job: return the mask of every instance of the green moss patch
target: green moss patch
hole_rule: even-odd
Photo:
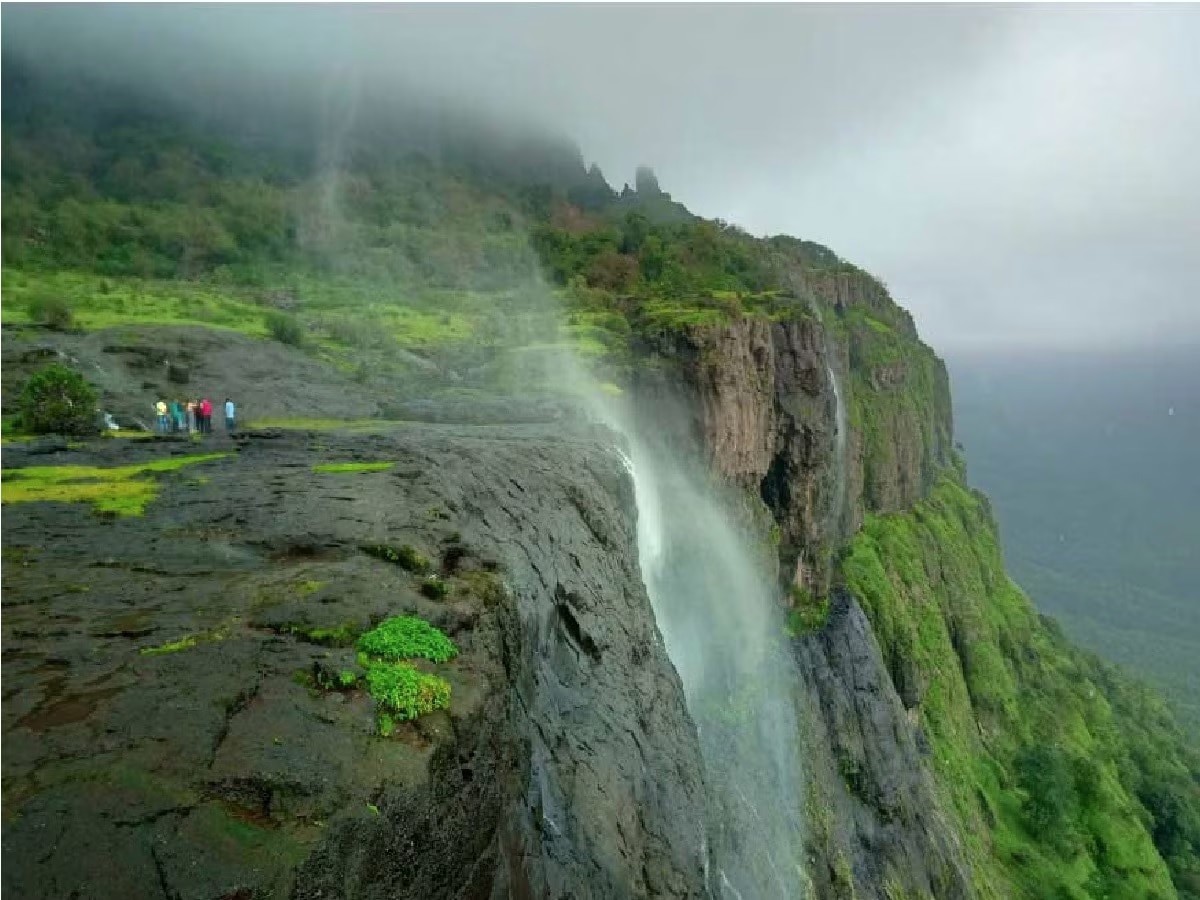
[[[138,654],[145,656],[154,656],[170,654],[191,649],[201,644],[215,642],[223,640],[229,636],[229,624],[224,624],[214,629],[187,635],[174,641],[155,646],[142,648]]]
[[[376,628],[363,634],[358,642],[358,649],[369,656],[389,661],[394,661],[421,658],[436,662],[444,662],[456,657],[458,650],[454,643],[441,631],[418,617],[402,616],[387,619]]]
[[[318,464],[313,466],[313,472],[322,474],[374,472],[387,470],[394,466],[394,462],[345,462],[341,463],[334,463]]]
[[[340,647],[352,646],[359,632],[359,626],[353,622],[344,622],[337,625],[328,627],[321,627],[302,624],[292,624],[284,627],[283,631],[296,636],[305,641],[323,646]]]
[[[39,502],[90,503],[95,511],[120,516],[142,515],[147,505],[157,496],[161,484],[150,475],[176,471],[183,467],[226,457],[226,452],[175,457],[122,467],[59,466],[33,467],[3,470],[2,498],[4,503]]]
[[[163,655],[178,652],[192,648],[198,643],[198,637],[190,635],[175,641],[169,642],[157,646],[142,648],[139,653],[146,656]]]

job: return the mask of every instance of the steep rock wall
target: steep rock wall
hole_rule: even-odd
[[[679,447],[700,446],[715,474],[761,503],[776,526],[781,586],[796,585],[822,596],[832,592],[836,549],[870,514],[906,509],[927,495],[952,453],[948,381],[941,361],[917,339],[909,315],[894,305],[878,283],[850,272],[802,282],[798,295],[816,298],[822,317],[800,311],[782,321],[749,316],[714,325],[689,325],[652,334],[639,347],[642,362],[634,387],[665,412],[658,426],[676,434]],[[794,651],[804,685],[803,736],[807,758],[810,874],[817,898],[972,897],[976,894],[955,821],[937,790],[921,725],[907,710],[866,616],[852,596],[833,590],[832,610],[825,625],[795,638]],[[834,377],[850,413],[843,458],[838,460]],[[839,466],[843,467],[843,498],[837,498]]]

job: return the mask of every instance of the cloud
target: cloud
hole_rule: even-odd
[[[437,103],[468,100],[497,114],[539,121],[569,133],[619,188],[639,163],[653,164],[665,188],[701,214],[725,218],[758,233],[785,232],[824,243],[886,281],[936,346],[1025,345],[1073,346],[1200,339],[1200,164],[1200,8],[1183,6],[1096,6],[489,5],[4,7],[4,42],[39,47],[38,52],[205,94],[209,100],[261,84],[317,96],[349,78],[420,94]]]

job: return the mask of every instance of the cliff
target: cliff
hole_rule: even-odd
[[[1171,793],[1190,809],[1197,803],[1196,761],[1173,724],[1165,724],[1170,762],[1150,790],[1130,762],[1156,714],[1131,716],[1127,699],[1115,710],[1114,676],[1102,663],[1068,646],[1054,624],[1040,618],[1005,573],[987,500],[965,488],[962,462],[954,452],[946,369],[877,282],[862,273],[817,277],[800,270],[791,279],[801,311],[655,329],[640,345],[648,373],[634,382],[653,395],[670,379],[688,414],[671,428],[703,447],[715,473],[767,507],[776,527],[781,578],[796,604],[795,656],[805,688],[810,872],[817,896],[842,898],[1067,896],[1071,897],[1195,897],[1196,835],[1158,791]],[[847,405],[847,435],[837,440],[837,396]]]

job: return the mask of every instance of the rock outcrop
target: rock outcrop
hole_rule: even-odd
[[[677,411],[659,420],[680,447],[698,446],[717,476],[764,506],[775,526],[781,588],[799,587],[802,594],[833,597],[827,623],[795,639],[794,650],[808,709],[803,739],[807,753],[810,876],[820,898],[883,898],[897,896],[973,897],[972,880],[958,844],[957,826],[945,812],[935,786],[920,727],[905,708],[865,615],[853,597],[838,589],[834,562],[839,545],[859,528],[867,514],[905,510],[923,498],[951,457],[952,435],[948,381],[943,363],[918,340],[910,317],[890,300],[882,286],[862,273],[797,274],[796,295],[814,300],[812,311],[798,311],[781,322],[751,315],[716,325],[689,325],[651,335],[640,348],[644,363],[634,380],[646,408]],[[835,377],[846,406],[847,436],[837,441]]]
[[[806,689],[807,715],[803,728],[809,781],[810,874],[818,897],[884,900],[896,896],[926,896],[954,900],[973,896],[970,874],[954,826],[942,812],[928,764],[928,749],[920,728],[908,717],[885,666],[869,621],[853,596],[837,590],[827,625],[819,631],[797,638],[794,655]]]
[[[408,427],[383,433],[265,431],[213,445],[232,454],[168,476],[144,517],[97,517],[84,504],[20,503],[4,507],[4,893],[25,898],[433,897],[698,897],[705,894],[704,791],[696,737],[638,574],[631,489],[618,459],[591,436],[574,440],[544,429]],[[446,631],[462,650],[457,660],[436,667],[453,685],[452,706],[380,735],[365,691],[324,689],[313,674],[356,668],[352,636],[385,616],[418,614]],[[5,466],[130,463],[194,449],[165,440],[109,443],[49,453],[6,447]],[[361,551],[372,544],[410,545],[430,559],[450,593],[431,600],[417,575]],[[348,460],[392,462],[385,472],[318,473],[313,464]]]

